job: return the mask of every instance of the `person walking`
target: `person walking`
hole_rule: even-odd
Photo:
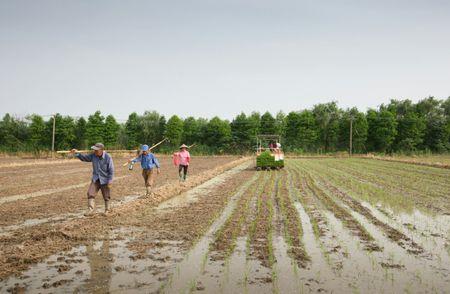
[[[173,161],[175,166],[178,166],[179,177],[180,181],[186,181],[188,169],[190,162],[190,154],[188,150],[188,146],[184,144],[183,143],[180,147],[180,151],[175,153],[174,152]]]
[[[154,169],[156,168],[158,175],[160,172],[160,165],[158,160],[150,150],[148,145],[142,145],[141,150],[141,154],[135,158],[128,161],[133,164],[137,162],[141,162],[142,172],[142,176],[143,176],[146,189],[146,196],[150,195],[154,182]]]
[[[88,204],[88,210],[84,215],[90,215],[95,213],[95,197],[99,190],[101,190],[105,205],[105,213],[109,213],[110,211],[111,187],[114,175],[114,166],[112,157],[104,150],[104,145],[101,143],[97,143],[90,148],[95,152],[88,154],[80,154],[77,149],[72,149],[70,153],[74,154],[79,159],[84,162],[92,162],[93,171],[92,172],[92,180],[87,192]]]

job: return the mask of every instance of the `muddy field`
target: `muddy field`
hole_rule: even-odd
[[[163,172],[157,179],[157,186],[151,196],[145,197],[139,168],[131,172],[120,167],[121,159],[116,159],[117,177],[113,187],[114,209],[112,215],[83,217],[90,165],[75,161],[60,161],[24,164],[0,163],[0,292],[30,292],[34,293],[77,292],[178,293],[183,292],[218,293],[448,293],[450,288],[450,173],[449,169],[370,159],[288,159],[284,170],[257,172],[253,169],[254,161],[248,158],[226,157],[199,157],[193,159],[191,174],[187,182],[180,185],[168,158],[162,158]]]

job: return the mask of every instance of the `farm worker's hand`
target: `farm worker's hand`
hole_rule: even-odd
[[[76,149],[71,149],[70,152],[72,153],[76,153],[79,151]]]

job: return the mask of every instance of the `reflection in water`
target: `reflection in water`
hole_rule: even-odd
[[[112,275],[112,264],[113,258],[110,252],[110,239],[105,239],[107,240],[103,241],[99,249],[96,251],[95,244],[91,244],[86,247],[86,253],[89,261],[91,276],[88,280],[86,285],[86,290],[90,292],[101,293],[108,293],[110,287]]]

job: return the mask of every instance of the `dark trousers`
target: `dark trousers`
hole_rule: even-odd
[[[152,187],[154,182],[154,176],[153,169],[143,169],[142,171],[142,175],[144,179],[145,185],[147,187]]]
[[[97,194],[99,190],[101,190],[104,201],[109,201],[110,199],[110,188],[108,184],[102,185],[101,185],[99,180],[95,181],[97,182],[91,182],[87,193],[88,199],[94,199]]]
[[[182,171],[183,173],[183,178],[186,179],[186,177],[188,169],[188,165],[179,165],[179,174],[180,178],[182,175]]]

